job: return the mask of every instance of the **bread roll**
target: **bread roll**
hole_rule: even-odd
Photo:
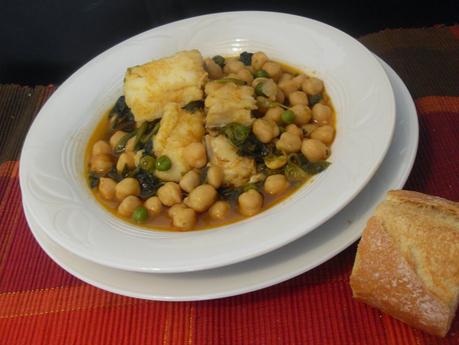
[[[445,336],[449,329],[458,305],[459,287],[459,203],[415,192],[399,190],[389,192],[386,199],[377,208],[374,215],[368,222],[359,245],[350,281],[354,298],[373,306],[394,317],[412,326],[434,335]]]

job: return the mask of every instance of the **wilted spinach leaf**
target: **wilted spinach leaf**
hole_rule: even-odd
[[[136,128],[135,125],[135,120],[133,115],[131,111],[125,102],[125,96],[120,96],[113,107],[109,114],[110,122],[111,120],[112,130],[122,130],[128,132],[132,131]]]
[[[274,147],[272,144],[265,144],[258,140],[253,133],[251,133],[247,138],[241,145],[237,145],[239,149],[238,152],[241,156],[245,156],[250,157],[255,159],[256,163],[260,163],[264,162],[263,158],[268,155],[273,151]]]
[[[225,136],[229,139],[230,139],[233,144],[239,147],[239,146],[243,144],[244,142],[248,137],[250,132],[250,128],[241,124],[234,122],[223,127],[222,131]]]
[[[100,176],[94,173],[95,172],[90,172],[88,176],[88,182],[89,186],[91,189],[96,188],[99,184]]]
[[[319,103],[322,99],[322,95],[320,94],[316,94],[318,95],[310,95],[308,96],[309,106],[312,108],[315,104]]]
[[[252,57],[253,53],[250,53],[245,51],[240,54],[240,61],[244,63],[244,65],[249,66],[250,66],[252,61]]]
[[[204,101],[202,100],[196,100],[190,102],[181,108],[189,112],[193,113],[200,109],[203,109],[204,107]]]
[[[224,57],[220,55],[217,55],[213,57],[212,60],[222,68],[223,68],[225,63],[225,59]]]
[[[138,180],[141,188],[140,198],[147,199],[152,196],[156,195],[156,193],[159,188],[163,183],[161,180],[152,174],[141,169],[139,169],[137,173],[133,176]]]

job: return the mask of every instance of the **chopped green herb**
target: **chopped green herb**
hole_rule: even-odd
[[[287,178],[288,179],[292,181],[302,181],[306,180],[309,176],[300,166],[290,161],[285,165],[284,169],[284,173]]]
[[[255,90],[255,94],[258,96],[262,96],[266,97],[267,95],[264,94],[263,89],[263,85],[264,83],[262,82],[260,82],[256,85]]]
[[[146,155],[142,156],[139,162],[139,167],[144,170],[150,173],[153,173],[155,169],[155,167],[156,161],[154,157],[150,155]]]
[[[222,79],[216,80],[216,82],[221,83],[235,83],[237,85],[244,85],[247,83],[244,81],[239,79],[233,78],[224,78]]]

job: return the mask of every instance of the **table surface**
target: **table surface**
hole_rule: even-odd
[[[356,250],[356,244],[315,269],[288,281],[269,288],[239,296],[210,301],[180,303],[147,301],[120,296],[93,287],[68,274],[48,258],[33,239],[23,214],[18,179],[18,160],[22,142],[33,118],[54,90],[56,86],[38,86],[0,85],[0,345],[27,344],[278,344],[286,345],[297,344],[459,344],[459,316],[453,323],[450,333],[443,339],[427,335],[353,299],[348,281]],[[403,79],[415,100],[420,126],[419,150],[413,170],[405,188],[444,197],[459,202],[459,87],[459,25],[448,27],[440,26],[431,28],[388,30],[360,37],[360,41],[388,63]]]

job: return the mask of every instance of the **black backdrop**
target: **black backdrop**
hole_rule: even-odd
[[[459,0],[432,1],[424,3],[420,1],[386,1],[292,0],[225,0],[69,0],[0,0],[0,83],[39,84],[60,83],[84,63],[102,51],[128,37],[158,25],[179,19],[206,13],[237,10],[266,10],[287,12],[310,17],[330,24],[356,37],[368,33],[388,28],[431,26],[437,24],[451,24],[459,21]]]

